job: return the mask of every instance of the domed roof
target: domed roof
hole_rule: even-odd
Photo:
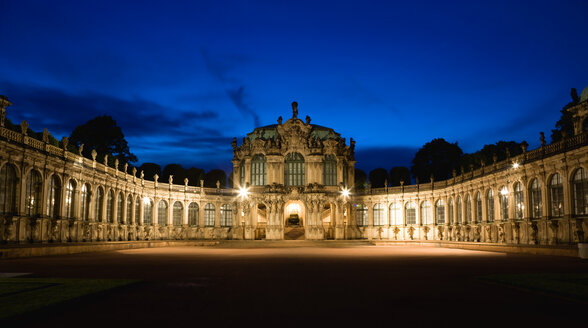
[[[279,135],[277,130],[278,124],[273,124],[254,129],[251,133],[247,134],[247,138],[251,141],[256,139],[260,139],[265,140],[274,139]],[[340,134],[334,131],[333,129],[318,125],[310,124],[311,128],[310,135],[312,139],[318,139],[322,140],[333,139],[338,140],[341,138]]]
[[[581,93],[580,98],[580,102],[587,101],[588,99],[588,85],[586,88],[585,87]]]

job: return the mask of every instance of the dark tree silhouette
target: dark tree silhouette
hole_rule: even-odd
[[[187,177],[189,180],[189,185],[192,186],[200,186],[200,180],[204,180],[205,172],[204,170],[199,168],[191,167],[191,168],[187,170]]]
[[[208,188],[216,188],[216,182],[220,180],[220,188],[226,188],[227,184],[227,177],[226,173],[222,170],[218,169],[213,169],[205,174],[204,179],[204,186]]]
[[[410,185],[411,183],[410,172],[408,168],[403,166],[399,166],[397,167],[393,167],[390,171],[389,175],[390,179],[390,185],[393,186],[400,186],[400,180],[404,181],[404,185]]]
[[[367,187],[367,177],[366,173],[362,170],[357,168],[356,167],[354,177],[355,175],[354,188],[357,190],[365,190]]]
[[[110,156],[109,164],[114,163],[114,158],[118,158],[121,164],[137,161],[137,157],[130,152],[128,145],[120,128],[112,117],[106,115],[96,117],[81,125],[76,127],[69,137],[69,143],[78,147],[84,143],[83,156],[90,158],[92,149],[95,149],[98,155],[97,159],[101,160],[106,155]]]
[[[457,143],[449,143],[442,138],[437,138],[425,144],[416,154],[412,162],[411,173],[421,183],[425,183],[430,181],[431,174],[434,175],[435,180],[444,180],[450,177],[453,169],[458,166],[463,152]]]
[[[509,156],[512,157],[522,153],[522,146],[523,142],[519,143],[514,141],[500,141],[495,144],[486,145],[480,150],[471,154],[465,154],[460,161],[460,166],[464,168],[465,171],[469,171],[471,166],[475,169],[480,168],[482,160],[487,165],[493,164],[495,155],[498,162],[504,160]],[[459,170],[457,170],[458,174]]]
[[[372,188],[382,188],[386,186],[385,183],[390,180],[389,177],[387,170],[382,168],[377,168],[375,169],[370,171],[369,174],[369,180]]]
[[[234,188],[234,182],[233,178],[234,174],[234,170],[233,172],[232,170],[228,177],[228,182],[229,188]]]
[[[183,185],[185,180],[183,179],[187,177],[187,170],[179,164],[169,164],[164,167],[164,168],[162,172],[162,176],[160,180],[163,181],[169,181],[169,176],[173,174],[173,183]]]
[[[552,143],[555,142],[561,141],[563,138],[562,130],[566,132],[568,137],[572,137],[574,133],[573,124],[573,114],[567,110],[567,106],[561,110],[561,116],[559,120],[555,123],[556,129],[551,129],[551,139]]]
[[[138,172],[137,172],[140,176],[140,172],[143,171],[144,175],[144,179],[147,180],[154,181],[153,177],[156,173],[160,178],[162,175],[162,171],[160,165],[159,165],[155,163],[151,163],[147,162],[149,163],[144,163],[138,168]],[[160,181],[167,182],[160,179],[157,181]]]

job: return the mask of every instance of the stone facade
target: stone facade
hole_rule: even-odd
[[[247,239],[311,239],[438,240],[508,244],[551,244],[586,242],[588,211],[588,140],[587,124],[588,102],[585,98],[573,107],[575,135],[522,154],[443,181],[391,188],[369,189],[361,193],[353,192],[355,143],[351,138],[349,143],[332,129],[312,124],[309,116],[304,122],[298,118],[297,104],[293,103],[293,117],[284,122],[280,116],[277,124],[258,128],[246,136],[240,145],[233,141],[234,189],[196,187],[165,182],[144,180],[142,172],[127,172],[127,166],[107,167],[105,159],[89,159],[66,150],[67,140],[62,140],[63,148],[26,136],[27,124],[23,120],[21,133],[4,128],[5,108],[11,104],[6,98],[0,98],[2,117],[0,132],[0,242],[14,243],[119,241],[126,240]]]

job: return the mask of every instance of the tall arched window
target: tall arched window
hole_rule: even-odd
[[[220,223],[221,227],[228,227],[232,226],[232,209],[230,204],[224,204],[221,206],[220,213],[221,214]]]
[[[158,205],[158,225],[160,225],[164,226],[168,224],[168,205],[166,201],[161,199]]]
[[[524,216],[524,203],[523,188],[521,183],[520,182],[516,182],[513,189],[514,189],[514,196],[515,214],[515,218],[518,219],[522,219]]]
[[[504,186],[500,188],[500,195],[499,199],[500,207],[500,214],[502,222],[507,220],[509,216],[508,211],[508,190],[506,186]]]
[[[298,153],[290,153],[286,155],[285,162],[285,167],[284,171],[285,177],[284,181],[287,186],[303,186],[305,183],[305,176],[304,159],[302,155]]]
[[[368,225],[368,207],[362,204],[355,204],[356,210],[356,222],[357,226],[363,227]]]
[[[193,202],[189,204],[188,213],[188,222],[190,226],[198,226],[199,216],[199,207],[197,203]]]
[[[470,194],[467,194],[466,199],[466,219],[466,223],[471,223],[472,221],[472,203]]]
[[[388,225],[388,222],[386,222],[386,217],[384,211],[384,205],[378,203],[374,205],[373,211],[374,219],[374,226],[383,226]]]
[[[87,183],[82,186],[81,192],[80,211],[80,215],[82,220],[87,221],[89,220],[89,213],[91,197],[90,192],[90,187]]]
[[[251,181],[252,185],[257,186],[261,186],[266,185],[266,159],[264,155],[260,154],[256,154],[251,161]]]
[[[476,223],[481,223],[482,221],[482,197],[480,192],[477,192],[476,197],[476,212],[475,219]]]
[[[549,187],[550,205],[551,216],[556,217],[563,217],[564,213],[563,185],[561,176],[556,172],[551,178],[549,183]]]
[[[103,210],[104,192],[102,188],[103,187],[98,187],[96,191],[95,207],[95,211],[94,213],[95,217],[95,221],[100,222],[102,222],[104,218],[103,217]]]
[[[68,218],[73,218],[74,216],[75,207],[76,201],[75,197],[76,193],[76,184],[74,180],[70,179],[68,183],[66,188],[65,209],[66,211],[65,216]]]
[[[536,177],[531,183],[530,192],[531,212],[532,218],[542,218],[542,213],[541,184]]]
[[[205,205],[204,212],[204,223],[206,227],[213,227],[215,224],[215,207],[212,203],[208,203]]]
[[[48,192],[47,197],[47,216],[51,217],[55,217],[59,214],[59,210],[61,191],[61,184],[59,178],[54,173],[49,180]]]
[[[456,205],[457,207],[457,224],[459,224],[463,223],[463,213],[462,200],[461,196],[458,196]]]
[[[176,201],[173,206],[173,225],[176,226],[180,226],[182,225],[183,213],[183,206],[181,202],[177,201]]]
[[[31,216],[35,216],[40,214],[41,196],[42,184],[42,180],[41,176],[39,172],[35,170],[31,170],[27,177],[26,184],[25,207],[25,211],[26,215]]]
[[[124,202],[124,197],[122,193],[123,192],[120,192],[117,198],[117,221],[119,224],[123,224],[123,212],[124,206],[123,208]]]
[[[406,223],[407,225],[412,224],[416,224],[416,204],[413,202],[409,202],[406,204],[405,211]]]
[[[133,197],[129,194],[126,201],[126,224],[130,225],[133,224],[132,210],[133,208],[132,203]]]
[[[495,217],[494,198],[493,191],[494,190],[490,189],[487,192],[486,199],[487,219],[488,222],[494,222]]]
[[[395,202],[390,205],[389,209],[390,217],[390,221],[392,225],[401,225],[403,224],[402,219],[402,208],[400,204],[396,202]]]
[[[135,224],[137,225],[141,225],[140,216],[140,212],[141,200],[139,196],[138,195],[135,199],[135,204],[134,208],[135,214],[134,212]]]
[[[112,189],[108,191],[107,195],[106,212],[107,222],[112,223],[114,223],[114,215],[113,210],[115,205],[114,202],[115,202],[114,193]]]
[[[436,223],[436,224],[441,225],[445,224],[445,204],[443,200],[441,199],[439,199],[436,203],[435,207]]]
[[[454,224],[454,205],[453,200],[451,197],[448,202],[448,217],[449,224]]]
[[[584,215],[588,214],[588,179],[585,169],[579,168],[575,173],[572,182],[573,201],[574,207],[574,215]]]
[[[150,199],[145,199],[144,202],[144,208],[143,221],[144,225],[152,225],[153,223],[153,201]]]
[[[337,185],[337,161],[334,155],[325,155],[323,162],[323,184],[327,186],[333,186]]]
[[[423,201],[421,204],[421,223],[424,225],[432,224],[433,223],[432,221],[431,206],[429,202],[430,201]]]
[[[7,164],[1,168],[0,173],[0,214],[15,214],[17,211],[16,206],[17,202],[18,190],[18,181],[17,177],[16,170],[13,165]]]

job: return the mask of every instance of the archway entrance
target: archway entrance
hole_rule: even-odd
[[[299,240],[304,239],[305,231],[304,227],[305,223],[305,208],[304,203],[298,200],[293,200],[286,203],[284,207],[284,240]]]

